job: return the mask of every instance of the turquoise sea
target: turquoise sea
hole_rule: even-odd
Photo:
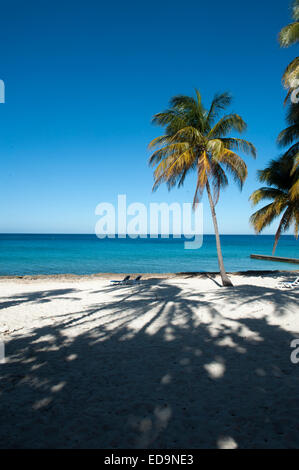
[[[125,272],[129,273],[146,272],[175,272],[218,271],[217,255],[214,235],[204,235],[202,248],[195,250],[184,250],[184,240],[175,238],[167,239],[158,238],[134,239],[99,239],[94,235],[0,234],[0,275],[26,275],[69,273],[78,274],[87,274],[103,272]],[[272,270],[279,269],[292,270],[299,269],[299,265],[276,262],[254,260],[249,257],[251,253],[271,254],[274,237],[265,235],[221,235],[221,241],[226,271],[263,270]],[[292,236],[285,235],[279,240],[276,256],[299,258],[299,242]]]

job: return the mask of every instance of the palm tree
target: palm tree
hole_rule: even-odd
[[[233,130],[240,132],[246,130],[246,124],[238,114],[229,114],[224,116],[216,122],[218,115],[232,102],[229,93],[216,94],[208,111],[204,108],[199,91],[195,90],[196,98],[181,95],[173,97],[170,101],[169,109],[154,116],[152,122],[165,128],[165,134],[153,140],[149,145],[149,149],[156,149],[149,159],[150,166],[155,166],[153,191],[162,183],[166,183],[169,189],[177,185],[179,187],[183,184],[186,176],[191,171],[196,172],[197,180],[193,203],[194,208],[206,188],[210,206],[215,232],[219,267],[223,286],[233,286],[225,271],[221,249],[215,206],[218,200],[220,190],[228,185],[227,171],[231,174],[236,183],[242,188],[247,175],[247,166],[240,156],[236,154],[234,150],[240,150],[255,157],[256,153],[254,146],[245,140],[226,136]]]
[[[285,147],[290,145],[289,149],[285,153],[285,158],[290,158],[290,166],[293,161],[293,166],[291,172],[292,182],[292,186],[289,191],[291,198],[296,198],[299,191],[299,178],[296,179],[297,172],[296,171],[299,167],[299,106],[296,104],[290,104],[287,113],[287,120],[288,126],[278,135],[277,142],[280,147]]]
[[[258,210],[251,216],[250,221],[258,234],[267,226],[271,224],[277,217],[281,217],[279,225],[276,234],[272,254],[274,255],[277,244],[281,234],[294,224],[294,233],[296,238],[298,237],[299,223],[299,187],[296,192],[293,187],[299,179],[299,168],[294,167],[294,157],[288,150],[282,157],[271,161],[268,167],[258,172],[258,178],[260,182],[265,182],[268,186],[260,188],[252,193],[250,199],[254,205],[263,200],[270,200],[271,202],[262,208]]]
[[[299,42],[299,0],[294,0],[292,8],[292,16],[294,21],[286,26],[280,31],[279,36],[279,40],[281,47],[288,47]],[[286,88],[292,88],[292,83],[294,79],[298,79],[299,73],[299,57],[296,57],[287,67],[284,73],[283,77],[283,81]],[[289,91],[288,97],[290,93]]]

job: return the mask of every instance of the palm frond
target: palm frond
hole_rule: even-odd
[[[169,144],[171,139],[168,135],[163,135],[154,139],[150,142],[148,146],[148,150],[155,149],[153,148],[159,147],[166,144]]]
[[[178,141],[189,142],[191,146],[192,145],[197,145],[199,146],[204,144],[205,143],[205,139],[201,132],[199,130],[192,126],[187,126],[180,129],[171,137],[171,141],[175,142]]]
[[[225,188],[228,184],[228,179],[224,171],[221,167],[220,165],[215,165],[213,166],[212,167],[212,178],[213,196],[214,204],[216,205],[219,199],[220,191],[220,190]]]
[[[298,124],[293,124],[280,132],[277,138],[277,142],[279,146],[283,147],[291,144],[296,140],[298,140],[299,136],[299,128]]]
[[[292,16],[295,21],[299,21],[299,0],[295,0],[293,1],[292,10]]]
[[[189,143],[183,142],[181,143],[173,143],[159,149],[153,153],[149,159],[149,165],[152,166],[156,165],[158,163],[162,160],[172,156],[179,155],[188,150],[190,147]]]
[[[289,191],[290,200],[294,202],[296,202],[297,200],[298,210],[299,213],[299,178],[298,178],[291,187]]]
[[[207,121],[210,127],[213,123],[214,121],[218,116],[220,111],[221,112],[222,111],[231,104],[232,100],[232,99],[231,95],[227,92],[225,92],[220,94],[216,94],[213,99],[207,116]]]
[[[212,157],[215,161],[219,161],[225,149],[224,145],[223,144],[222,139],[212,139],[207,142],[207,150],[212,156]]]
[[[202,111],[203,110],[202,101],[201,95],[199,90],[197,89],[195,89],[195,92],[197,100],[197,106],[200,111]]]
[[[299,170],[299,151],[297,151],[294,155],[293,153],[294,163],[293,167],[291,171],[291,175],[294,175],[297,170]],[[299,143],[297,144],[298,146],[299,144]],[[299,174],[298,177],[299,179]]]
[[[246,164],[242,158],[232,151],[227,149],[222,154],[220,162],[232,176],[237,185],[238,185],[241,190],[247,176],[247,168]]]
[[[225,109],[231,102],[231,97],[228,93],[216,94],[207,112],[203,106],[200,92],[195,88],[195,98],[183,95],[177,95],[170,100],[169,109],[161,113],[156,114],[153,118],[153,123],[165,127],[164,135],[156,138],[149,145],[149,149],[154,151],[149,160],[150,165],[154,166],[154,190],[162,183],[166,183],[169,189],[176,185],[182,185],[188,172],[192,170],[197,170],[197,183],[193,201],[195,205],[210,179],[213,190],[213,198],[216,203],[219,197],[219,191],[228,184],[227,171],[241,188],[247,175],[247,168],[245,163],[234,151],[241,150],[255,157],[256,151],[252,144],[244,140],[226,136],[233,130],[240,132],[246,130],[246,124],[240,116],[234,113],[223,116],[216,124],[214,122],[219,113]]]
[[[286,68],[283,74],[282,78],[283,86],[288,89],[293,87],[293,83],[299,78],[299,57],[297,57],[291,61]],[[290,90],[288,94],[288,96],[291,94],[292,90]]]
[[[250,222],[254,229],[256,233],[260,233],[264,228],[268,226],[278,217],[279,213],[274,202],[271,203],[258,210],[254,213],[252,214],[250,218]]]
[[[233,130],[235,130],[239,132],[243,132],[247,126],[243,119],[239,115],[235,114],[226,115],[219,120],[209,132],[207,137],[210,139],[224,137]]]
[[[211,170],[211,165],[206,151],[203,151],[201,155],[199,156],[198,161],[198,180],[201,187],[204,188],[207,181],[208,176]]]
[[[293,213],[293,217],[292,218],[294,222],[294,234],[296,238],[298,238],[299,226],[299,210],[298,210]]]
[[[243,152],[243,153],[251,155],[254,158],[256,158],[256,154],[257,154],[255,146],[250,142],[243,139],[235,138],[229,137],[231,138],[223,138],[221,139],[223,144],[225,148],[231,150],[235,150]]]
[[[252,193],[249,199],[252,203],[254,205],[258,204],[261,200],[265,200],[270,199],[276,200],[280,198],[285,201],[286,197],[285,193],[281,190],[269,187],[262,187]]]
[[[178,111],[191,111],[196,112],[197,108],[197,101],[192,97],[184,95],[177,95],[173,97],[172,97],[169,104],[171,108],[175,108]]]
[[[279,40],[281,47],[288,47],[298,42],[299,40],[299,22],[294,22],[289,24],[283,28],[282,29],[279,34]]]
[[[165,158],[160,161],[156,168],[154,172],[154,177],[155,181],[154,183],[153,190],[157,189],[160,184],[164,182],[168,184],[168,188],[172,187],[179,182],[182,184],[182,174],[187,172],[195,163],[195,156],[191,147],[186,150],[181,152],[178,150],[171,153]]]

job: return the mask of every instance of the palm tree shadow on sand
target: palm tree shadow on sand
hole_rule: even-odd
[[[227,289],[213,290],[213,301],[206,300],[204,294],[184,291],[179,286],[157,279],[139,286],[125,287],[113,291],[110,287],[103,289],[112,299],[73,314],[56,316],[57,323],[32,330],[25,335],[11,338],[6,344],[8,362],[0,366],[1,388],[1,410],[0,447],[5,448],[153,448],[219,448],[227,447],[250,448],[293,448],[299,446],[298,428],[299,416],[298,396],[299,366],[290,361],[292,334],[268,322],[266,315],[255,318],[248,316],[234,320],[225,318],[218,306],[229,301],[233,309],[241,297],[253,311],[260,297],[266,298],[279,317],[298,304],[298,295],[295,291],[281,292],[262,287],[253,289],[248,285]],[[210,321],[201,321],[201,312],[203,308],[210,313]]]

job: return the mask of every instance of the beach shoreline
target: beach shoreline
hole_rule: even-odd
[[[146,272],[142,273],[138,272],[134,273],[128,272],[119,273],[107,272],[103,272],[91,274],[75,274],[71,273],[57,274],[37,274],[15,275],[0,275],[0,281],[10,280],[23,280],[27,281],[42,280],[78,280],[107,279],[112,279],[120,280],[129,275],[132,279],[138,276],[142,276],[142,279],[147,280],[154,278],[161,279],[192,278],[196,278],[203,279],[209,276],[218,276],[220,272],[214,271],[209,272],[187,272],[165,273],[152,273]],[[293,270],[250,270],[231,272],[226,273],[230,276],[268,276],[275,275],[276,277],[282,275],[299,275],[299,269],[295,269]]]

